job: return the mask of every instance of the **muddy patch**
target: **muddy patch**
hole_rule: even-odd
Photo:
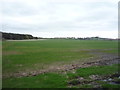
[[[113,74],[104,76],[96,75],[90,75],[89,78],[90,79],[88,79],[81,77],[75,78],[72,80],[68,81],[68,87],[80,86],[85,85],[91,85],[95,88],[102,88],[102,85],[103,83],[115,85],[119,85],[120,83],[120,74],[119,73],[115,73]]]
[[[87,61],[82,63],[81,60],[80,60],[76,61],[76,60],[70,64],[68,64],[62,65],[64,64],[58,65],[57,63],[57,66],[49,66],[48,68],[40,70],[28,71],[29,72],[22,71],[24,72],[19,72],[13,73],[9,75],[7,74],[8,75],[3,75],[3,77],[18,77],[31,76],[35,76],[41,74],[43,74],[49,72],[60,72],[60,73],[73,70],[86,67],[95,66],[109,65],[116,64],[120,63],[120,58],[116,55],[103,53],[101,52],[97,52],[98,51],[94,50],[96,52],[91,52],[91,54],[95,54],[96,56],[97,57],[87,58],[82,60],[83,61]],[[11,52],[7,52],[6,54],[21,54],[18,52],[14,52],[15,51]],[[22,65],[17,65],[20,66]]]
[[[63,73],[69,71],[73,71],[73,73],[75,73],[74,70],[81,68],[83,68],[93,66],[100,66],[107,65],[118,64],[119,62],[118,63],[119,58],[108,58],[110,59],[106,59],[102,60],[104,59],[100,60],[102,59],[96,61],[83,63],[82,64],[78,62],[77,64],[62,65],[62,66],[51,67],[51,66],[46,69],[38,70],[28,72],[22,71],[24,72],[19,72],[13,73],[9,75],[7,74],[8,75],[3,75],[3,77],[23,77],[28,76],[26,77],[32,76],[36,76],[37,75],[46,73],[51,72]],[[98,76],[93,76],[93,77],[97,77]],[[18,65],[19,67],[22,65]],[[90,77],[92,78],[92,76]]]

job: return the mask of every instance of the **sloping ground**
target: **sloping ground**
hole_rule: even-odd
[[[20,78],[16,77],[6,78],[5,80],[3,77],[3,88],[120,88],[120,84],[119,86],[120,80],[120,75],[118,71],[118,64],[113,64],[115,65],[96,66],[93,66],[84,68],[80,68],[68,71],[65,71],[61,73],[58,73],[54,72],[50,73],[50,72],[42,74],[35,76],[19,77]]]
[[[77,88],[104,87],[116,87],[120,86],[118,84],[120,80],[119,76],[120,76],[119,72],[118,71],[118,64],[120,60],[117,54],[114,53],[117,53],[117,42],[109,41],[82,41],[72,40],[74,41],[68,40],[40,40],[42,41],[22,42],[3,42],[3,50],[5,55],[3,55],[3,88],[56,88],[67,88],[65,87]]]
[[[72,64],[66,65],[64,65],[60,67],[49,68],[49,69],[37,71],[27,72],[28,73],[24,72],[15,73],[13,74],[8,76],[4,76],[3,81],[3,88],[120,88],[120,74],[118,71],[118,64],[120,60],[120,58],[116,55],[108,53],[104,53],[97,50],[90,50],[90,53],[96,55],[96,57],[88,58],[87,62],[82,63],[78,61],[72,62]]]
[[[81,61],[87,61],[83,63],[79,62],[79,60],[76,60],[74,61],[70,64],[63,65],[59,66],[53,66],[46,69],[34,71],[28,72],[21,72],[13,73],[10,75],[3,75],[4,78],[13,77],[23,77],[34,76],[45,73],[52,72],[57,72],[61,73],[66,71],[70,71],[76,69],[87,67],[94,66],[109,65],[116,64],[120,63],[119,60],[120,62],[120,57],[119,59],[118,55],[113,54],[109,53],[105,53],[100,50],[98,50],[92,49],[94,50],[89,50],[89,53],[92,54],[96,55],[96,57],[94,57],[88,58],[84,60],[84,59]]]

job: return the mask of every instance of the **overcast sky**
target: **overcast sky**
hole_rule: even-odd
[[[118,36],[118,1],[120,0],[1,0],[0,3],[1,3],[0,7],[2,11],[0,15],[2,16],[0,23],[2,26],[0,31],[17,33],[28,34],[32,34],[33,36],[44,37],[89,37],[96,36],[108,38],[117,38]]]

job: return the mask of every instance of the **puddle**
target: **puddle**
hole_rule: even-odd
[[[108,79],[100,80],[106,82],[109,84],[118,85],[120,84],[120,81],[112,81],[115,80],[110,78]]]
[[[120,84],[120,83],[114,82],[109,82],[109,84],[118,85]]]

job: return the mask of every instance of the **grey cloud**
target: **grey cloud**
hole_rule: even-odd
[[[36,14],[36,10],[28,5],[23,3],[19,3],[15,2],[16,3],[11,2],[13,3],[7,2],[9,3],[5,2],[7,3],[2,3],[2,13],[3,15],[14,16],[12,17],[20,15],[18,16],[21,16],[27,15],[27,16],[31,15],[35,15]]]
[[[74,30],[80,30],[82,33],[82,30],[86,30],[86,31],[90,29],[99,30],[113,30],[117,29],[117,22],[116,18],[117,16],[114,10],[116,9],[116,5],[115,3],[107,2],[103,2],[81,3],[73,2],[75,3],[59,3],[49,2],[44,6],[36,6],[36,7],[28,5],[28,4],[20,2],[11,2],[13,3],[4,2],[2,6],[2,10],[3,16],[10,17],[10,21],[9,18],[1,24],[4,31],[19,32],[27,31],[31,32],[35,31],[36,32],[45,32],[53,31],[53,32],[58,30],[65,31],[63,30],[69,31]],[[38,20],[41,16],[46,16],[46,18],[48,14],[52,19],[49,19],[52,21],[47,21],[46,19],[46,22],[42,23],[38,21],[36,24],[35,20],[33,23],[27,24],[27,22],[24,24],[18,20],[14,21],[14,16],[17,17],[17,16],[23,18],[21,17],[30,16],[32,15],[32,17],[35,17],[35,15],[39,15]],[[74,18],[67,21],[68,20],[61,21],[63,20],[59,20],[59,15],[61,19],[61,12],[63,15],[63,19],[65,18],[64,15],[64,13],[62,13],[62,9],[64,12],[66,11],[69,10],[69,11],[70,12],[66,13],[66,16],[73,13],[71,11],[70,9],[72,8],[76,10],[75,11],[81,14],[85,12],[87,13],[83,16],[76,16],[76,17],[73,15]],[[102,22],[107,24],[103,25],[102,25]],[[81,7],[84,10],[82,11],[81,12]],[[56,19],[54,18],[58,18],[58,20]],[[107,6],[107,9],[103,9],[106,8]],[[66,10],[64,11],[64,8]],[[34,20],[34,19],[35,18],[31,19]],[[13,21],[12,19],[13,17]],[[111,9],[113,10],[110,10]],[[92,24],[93,23],[95,24]]]

